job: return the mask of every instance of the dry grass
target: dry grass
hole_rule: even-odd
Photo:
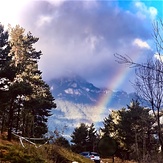
[[[138,163],[134,161],[124,161],[118,158],[114,158],[114,163]],[[109,159],[102,159],[101,163],[113,163],[113,159],[111,158],[107,158]]]
[[[92,161],[83,157],[82,156],[72,152],[72,151],[56,145],[49,145],[51,144],[44,145],[39,148],[34,148],[36,147],[32,145],[24,142],[25,148],[22,147],[19,141],[20,140],[14,140],[10,142],[6,140],[6,135],[1,135],[0,133],[0,163],[48,163],[71,163],[75,161],[79,163],[93,163]],[[162,163],[162,156],[156,155],[151,155],[154,156],[150,159],[142,161],[142,163]],[[122,160],[118,158],[114,158],[114,163],[138,163],[134,161],[122,161]],[[113,159],[111,158],[107,158],[109,159],[102,159],[101,163],[113,163]]]
[[[42,145],[41,147],[37,148],[35,148],[35,146],[24,142],[25,148],[22,147],[18,139],[16,142],[15,140],[11,141],[12,142],[7,141],[5,135],[0,135],[0,163],[71,163],[74,161],[81,163],[92,163],[92,161],[72,152],[72,151],[59,146],[47,144],[48,145]]]

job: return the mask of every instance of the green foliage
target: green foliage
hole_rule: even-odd
[[[105,137],[101,138],[98,144],[98,150],[101,157],[107,158],[114,155],[117,149],[117,145],[116,141],[112,138],[108,136],[103,136]]]
[[[72,138],[71,142],[73,143],[72,148],[72,150],[79,153],[85,151],[90,150],[88,151],[93,151],[97,150],[96,145],[97,147],[97,142],[98,140],[95,128],[94,129],[94,124],[91,124],[91,126],[88,126],[83,123],[81,123],[80,126],[75,128],[71,136]]]
[[[59,146],[65,147],[66,148],[70,148],[70,145],[67,139],[62,136],[59,136],[59,137],[55,139],[55,144]]]
[[[86,145],[88,137],[88,126],[87,126],[83,123],[81,123],[79,127],[75,128],[71,136],[72,138],[71,142],[75,144],[72,146],[74,151],[78,152],[78,153],[86,150]]]
[[[3,161],[10,161],[12,163],[34,163],[38,162],[43,163],[45,162],[45,159],[41,158],[41,157],[37,151],[36,153],[36,149],[32,148],[30,149],[32,152],[29,151],[29,148],[28,150],[23,148],[18,145],[11,145],[7,146],[9,145],[5,145],[0,147],[2,152],[1,153],[0,160]]]
[[[11,140],[11,133],[13,129],[16,131],[21,131],[23,136],[34,137],[41,137],[47,132],[47,128],[46,121],[47,123],[47,118],[50,114],[51,109],[56,107],[53,96],[51,94],[49,86],[43,81],[41,76],[41,72],[38,68],[38,61],[42,55],[41,51],[35,51],[34,44],[39,40],[30,33],[25,34],[25,29],[24,29],[18,25],[13,28],[11,26],[6,33],[0,24],[0,95],[1,99],[0,104],[0,122],[1,132],[8,130],[8,140]]]
[[[154,122],[154,117],[150,114],[149,113],[150,110],[140,106],[138,102],[139,101],[132,101],[130,106],[126,106],[129,107],[126,109],[124,108],[120,110],[116,111],[112,111],[112,113],[108,116],[109,117],[104,119],[104,127],[102,130],[106,136],[109,136],[113,138],[119,145],[119,150],[123,153],[129,154],[129,157],[133,159],[138,160],[142,159],[146,155],[152,152],[152,151],[156,151],[157,145],[156,140],[154,136],[153,125],[155,121]]]

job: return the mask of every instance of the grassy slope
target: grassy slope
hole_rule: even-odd
[[[20,143],[15,141],[9,142],[5,140],[0,139],[0,162],[13,163],[56,163],[71,163],[74,161],[81,163],[92,163],[92,161],[87,159],[64,148],[54,145],[44,145],[38,148],[36,148],[32,145],[26,144],[25,146],[27,147],[23,148],[20,144]]]
[[[71,163],[74,161],[78,162],[79,163],[93,163],[92,161],[81,156],[65,148],[54,145],[42,145],[41,147],[37,148],[33,145],[25,143],[25,148],[22,147],[19,141],[14,141],[10,142],[1,137],[1,134],[0,137],[0,162],[9,163],[55,163]],[[112,163],[112,159],[111,158],[109,159],[103,159],[103,163]],[[115,157],[115,163],[120,163],[123,161]],[[136,163],[134,162],[128,161],[124,161],[124,163]]]

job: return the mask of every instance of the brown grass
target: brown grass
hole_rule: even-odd
[[[92,163],[92,161],[72,152],[72,151],[62,147],[50,144],[42,145],[41,147],[37,148],[35,148],[35,146],[30,144],[26,142],[23,142],[25,146],[25,148],[22,147],[18,139],[17,140],[13,140],[10,142],[6,140],[6,135],[1,135],[0,133],[0,163],[30,163],[28,162],[33,163],[39,162],[40,163],[71,163],[74,161],[76,161],[80,163]]]
[[[114,158],[114,163],[138,163],[134,161],[124,161],[118,158]],[[102,159],[102,163],[113,163],[113,159],[112,158],[108,158],[106,159]]]

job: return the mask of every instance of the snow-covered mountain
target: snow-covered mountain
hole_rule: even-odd
[[[51,90],[54,97],[57,99],[69,101],[76,103],[85,104],[95,104],[102,93],[100,89],[94,86],[93,84],[89,83],[80,77],[78,76],[74,76],[72,77],[66,77],[58,79],[56,79],[52,80],[49,84],[51,86]]]
[[[54,129],[61,130],[59,131],[64,130],[65,134],[70,135],[75,127],[79,125],[81,122],[90,124],[93,123],[98,127],[102,127],[102,123],[103,119],[109,115],[109,111],[115,109],[121,109],[122,107],[126,107],[126,105],[129,105],[132,99],[138,99],[138,97],[136,93],[132,93],[128,94],[127,92],[121,91],[115,91],[115,92],[111,90],[98,88],[91,83],[90,83],[78,76],[74,76],[70,77],[65,77],[57,79],[54,79],[48,83],[51,89],[51,91],[53,95],[56,100],[57,108],[52,111],[52,115],[53,116],[49,117],[48,124],[50,132],[56,130]],[[104,105],[99,105],[99,103],[102,98],[105,99],[106,104]],[[110,100],[106,101],[109,96]]]
[[[49,82],[50,88],[51,86],[51,91],[55,99],[72,102],[72,103],[83,104],[96,105],[102,97],[110,95],[112,96],[112,100],[110,104],[107,105],[107,107],[112,107],[114,108],[124,106],[124,107],[131,102],[132,99],[135,99],[139,97],[134,93],[127,94],[129,93],[122,91],[118,91],[114,92],[111,90],[98,88],[91,83],[90,83],[78,76],[74,76],[72,77],[65,77],[58,79],[53,79],[53,80]]]

